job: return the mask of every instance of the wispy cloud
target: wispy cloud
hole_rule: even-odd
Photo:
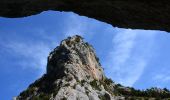
[[[78,35],[83,35],[86,33],[84,33],[86,29],[87,25],[87,22],[83,20],[85,20],[85,19],[72,13],[71,12],[69,16],[68,16],[66,21],[65,22],[65,32],[64,30],[65,37],[69,36]]]
[[[113,48],[109,55],[108,59],[104,65],[106,66],[106,74],[110,77],[112,77],[115,81],[127,86],[131,86],[139,79],[142,74],[144,70],[147,65],[149,58],[150,58],[151,50],[156,32],[154,31],[147,31],[147,35],[146,33],[143,29],[143,31],[139,30],[123,29],[125,30],[118,30],[116,34],[113,39]]]
[[[165,84],[168,83],[169,83],[170,79],[170,73],[167,69],[166,67],[161,66],[161,69],[154,71],[151,73],[151,77],[152,81],[154,81],[156,83],[160,84],[160,82]]]
[[[49,48],[48,44],[40,43],[26,43],[28,42],[23,43],[15,41],[11,42],[9,42],[4,45],[4,46],[6,50],[14,55],[17,55],[17,57],[21,56],[23,60],[18,61],[18,65],[19,65],[23,68],[25,69],[30,68],[36,69],[40,70],[40,74],[43,74],[45,72],[47,61],[47,57],[50,51],[50,46]]]
[[[64,28],[64,32],[63,32],[65,35],[65,37],[76,35],[80,35],[84,37],[88,37],[90,39],[97,33],[95,32],[99,30],[96,29],[103,27],[102,28],[104,27],[105,28],[104,26],[107,26],[107,24],[97,21],[97,20],[82,16],[76,15],[78,14],[70,13],[69,14],[65,20],[64,23],[65,24]]]
[[[18,37],[17,33],[15,36],[14,34],[12,39],[4,36],[4,39],[2,36],[0,39],[0,45],[3,50],[9,54],[6,55],[11,55],[17,58],[19,58],[21,59],[16,62],[15,63],[22,68],[28,70],[26,69],[38,70],[37,73],[39,73],[40,77],[46,71],[47,57],[48,56],[50,51],[58,45],[57,40],[52,37],[49,36],[45,30],[36,28],[32,30],[32,33],[36,33],[34,37],[33,35],[32,38],[29,38],[25,40],[22,38],[26,38],[24,36],[20,35]],[[40,38],[41,39],[36,39],[36,38]]]
[[[170,75],[169,74],[161,73],[163,74],[158,74],[153,77],[153,80],[159,82],[157,81],[164,82],[169,82],[170,80]]]

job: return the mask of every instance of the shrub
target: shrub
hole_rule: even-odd
[[[99,81],[96,80],[94,80],[90,82],[90,85],[95,89],[100,91],[101,90],[97,83]]]
[[[107,78],[104,80],[105,84],[109,85],[113,83],[112,79],[108,78],[110,79]]]
[[[111,99],[109,95],[110,94],[104,93],[106,94],[102,95],[99,96],[100,100],[111,100]]]

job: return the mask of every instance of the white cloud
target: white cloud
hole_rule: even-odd
[[[116,62],[116,65],[114,66],[121,66],[121,64],[124,64],[128,59],[130,57],[131,51],[134,45],[134,41],[136,37],[136,33],[131,34],[133,33],[129,31],[132,31],[131,30],[127,31],[123,31],[125,32],[119,33],[114,37],[113,42],[114,48],[117,49],[113,51],[111,55],[115,55],[113,57],[113,62]]]
[[[4,45],[4,47],[8,52],[13,54],[17,56],[18,57],[23,57],[21,58],[25,60],[21,60],[17,62],[21,67],[21,68],[25,69],[30,68],[39,70],[39,74],[42,75],[44,73],[45,73],[47,61],[47,57],[50,51],[50,47],[49,44],[42,43],[36,42],[38,43],[21,42],[15,41],[11,41],[13,42],[9,42]]]
[[[84,32],[85,32],[87,26],[87,22],[86,21],[82,21],[85,19],[72,13],[70,13],[66,20],[65,27],[65,32],[64,30],[65,37],[76,35],[81,35],[81,36],[85,34]]]
[[[112,52],[109,53],[109,56],[104,65],[106,66],[106,74],[110,77],[117,82],[127,86],[131,86],[139,79],[148,63],[150,56],[153,43],[155,35],[156,32],[154,31],[135,30],[127,29],[121,29],[123,30],[118,29],[116,34],[113,39],[113,47]]]
[[[80,16],[74,13],[69,13],[69,16],[68,14],[64,22],[64,24],[65,24],[63,33],[65,34],[64,38],[65,37],[76,35],[79,35],[84,37],[88,37],[86,38],[91,39],[96,33],[97,29],[101,27],[105,29],[104,25],[106,24],[107,26],[108,24],[101,22],[98,21],[94,19],[89,18],[84,16]]]
[[[154,73],[154,75],[152,79],[153,81],[160,82],[164,82],[162,83],[166,82],[169,82],[170,80],[170,73],[168,72],[167,74],[167,71],[163,71],[162,73],[161,71],[157,73]]]

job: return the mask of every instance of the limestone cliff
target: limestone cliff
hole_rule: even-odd
[[[106,78],[103,72],[103,70],[99,62],[99,59],[97,58],[93,49],[89,44],[84,42],[81,36],[74,36],[66,39],[61,42],[60,46],[56,47],[50,54],[48,58],[47,71],[47,73],[40,79],[31,85],[30,85],[28,89],[20,94],[21,95],[17,97],[17,100],[35,100],[39,99],[44,100],[48,99],[53,100],[66,100],[64,99],[71,100],[99,100],[100,97],[111,99],[114,99],[111,94],[107,91],[106,91],[104,87],[100,82],[100,81],[104,81]]]
[[[102,21],[110,24],[116,27],[126,28],[141,29],[159,30],[166,31],[170,32],[170,4],[169,0],[76,0],[78,1],[72,0],[0,0],[0,16],[7,17],[23,17],[41,13],[43,11],[51,10],[62,11],[70,11],[75,13]]]
[[[126,100],[131,100],[133,99],[138,100],[149,99],[147,98],[154,100],[154,98],[159,98],[163,99],[168,98],[170,94],[169,90],[161,90],[157,91],[158,89],[153,87],[152,91],[146,92],[148,91],[141,91],[128,87],[123,87],[123,86],[119,84],[115,84],[111,79],[106,78],[106,76],[105,76],[102,68],[92,46],[87,43],[83,41],[82,37],[75,35],[77,36],[69,37],[61,42],[60,46],[56,47],[50,54],[48,58],[47,71],[43,76],[32,84],[15,99],[18,100]]]

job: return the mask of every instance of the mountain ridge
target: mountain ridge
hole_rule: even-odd
[[[163,89],[153,88],[146,90],[143,91],[139,90],[135,90],[134,88],[130,87],[125,87],[119,84],[114,83],[112,80],[107,78],[104,73],[103,69],[95,52],[92,46],[86,42],[84,42],[82,37],[77,35],[76,35],[72,37],[69,37],[61,42],[59,46],[54,49],[48,56],[47,71],[41,78],[37,80],[33,83],[24,91],[17,97],[16,96],[15,100],[146,100],[158,100],[156,99],[163,100],[169,100],[170,95],[170,91],[167,89]]]

